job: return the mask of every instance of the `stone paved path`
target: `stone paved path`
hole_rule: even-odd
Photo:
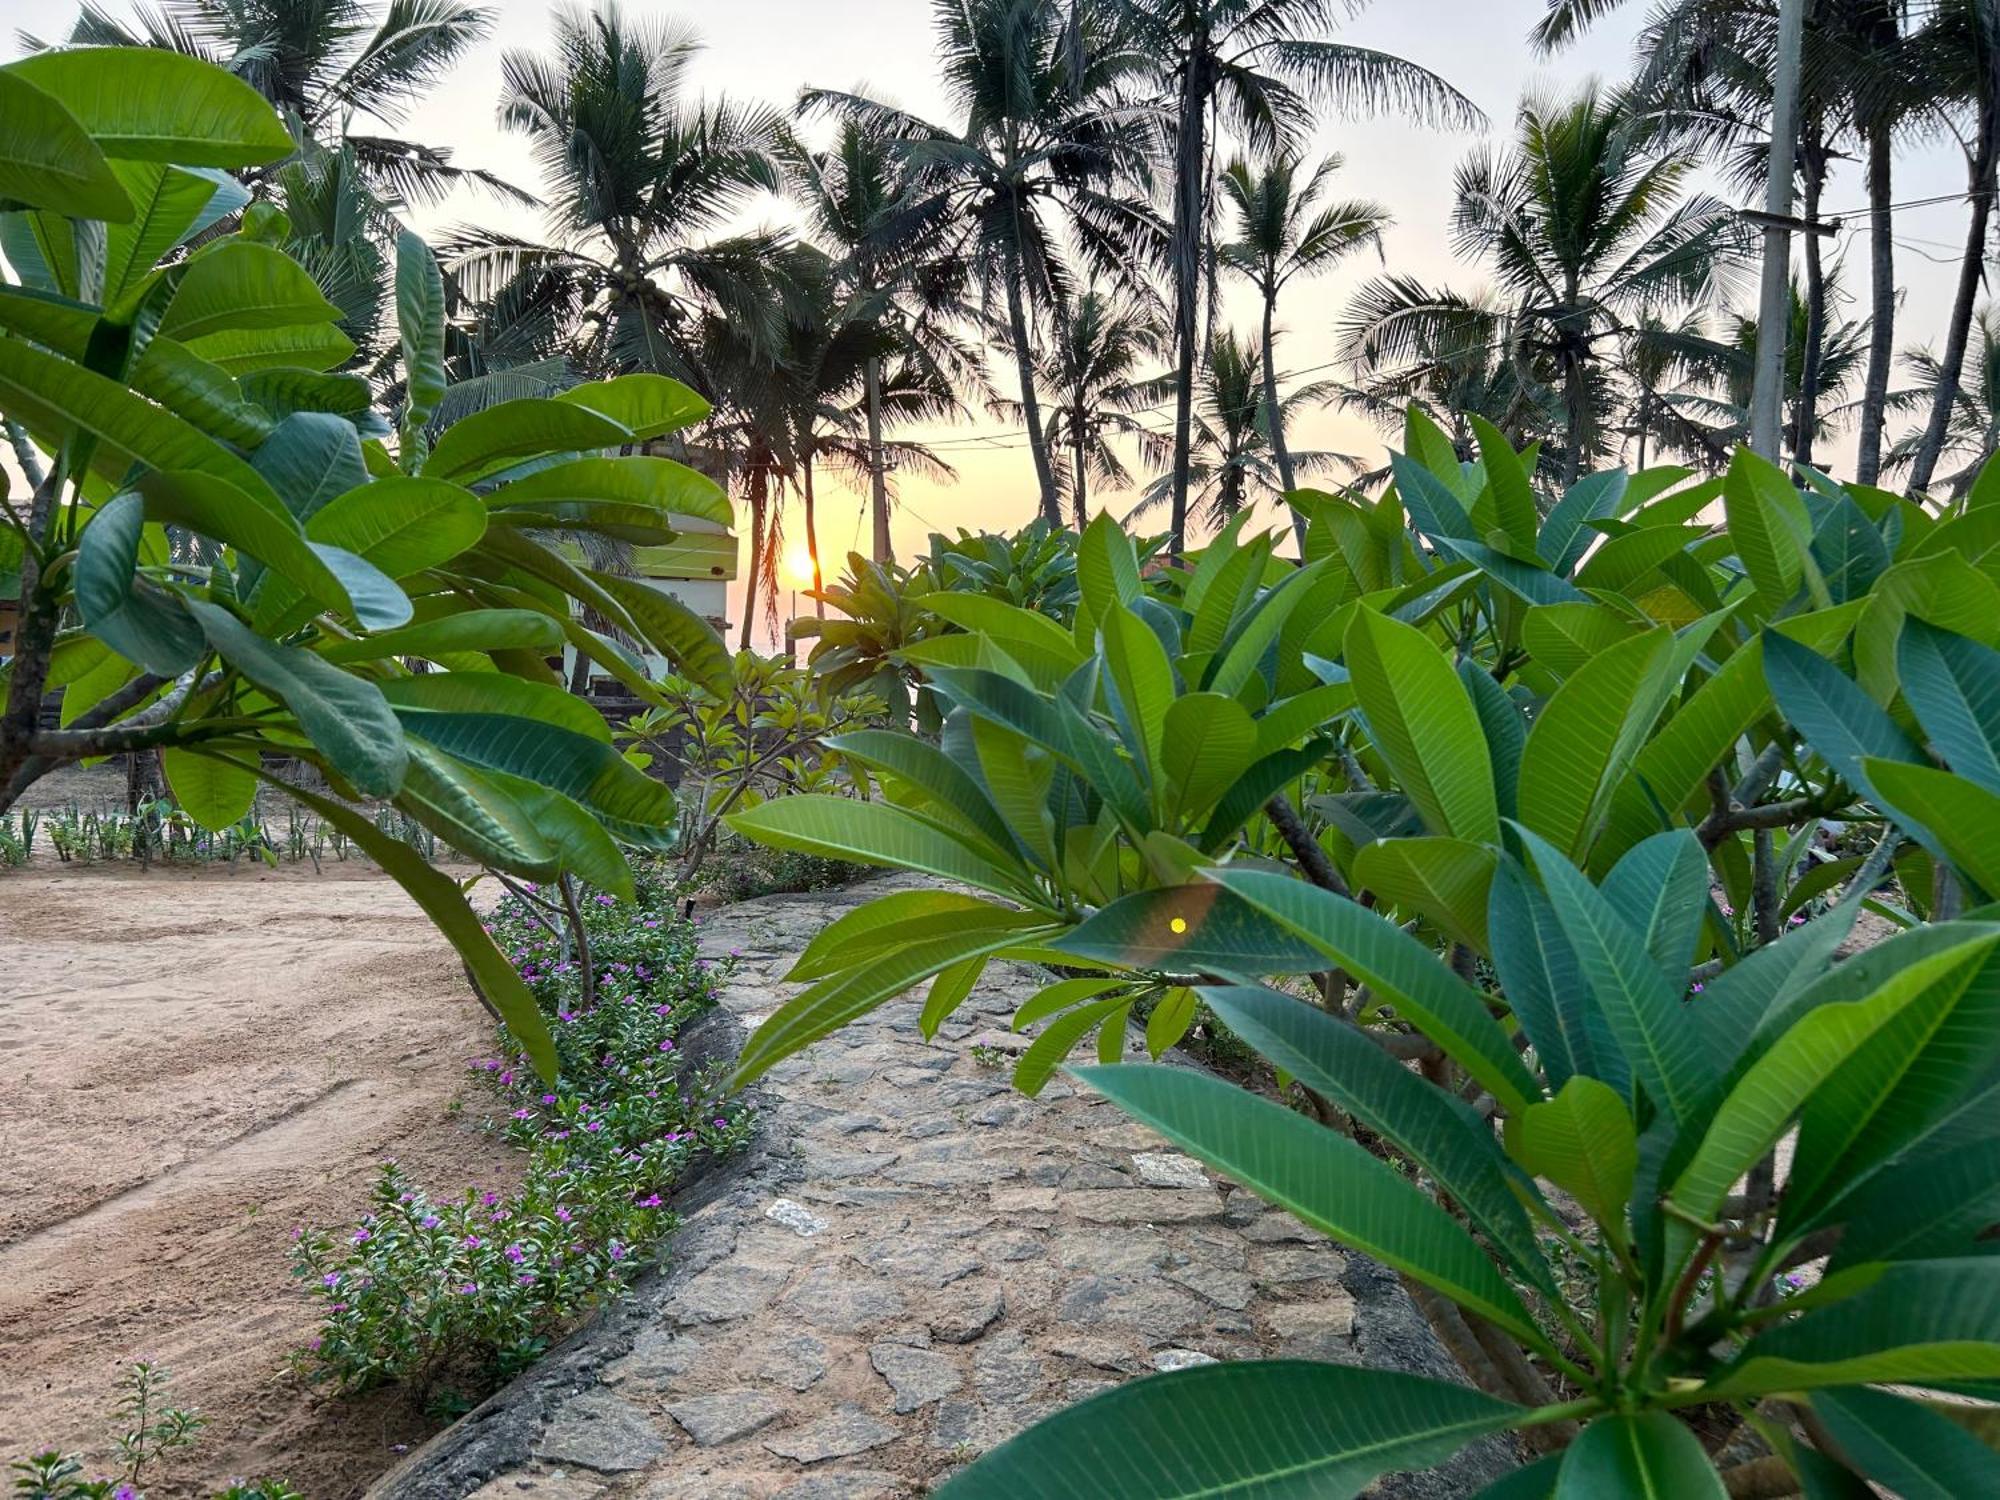
[[[1008,1015],[1042,981],[1025,968],[997,965],[934,1045],[915,1026],[920,997],[897,1002],[774,1069],[762,1090],[763,1144],[750,1162],[721,1177],[714,1199],[689,1213],[666,1271],[382,1485],[384,1495],[517,1500],[882,1500],[925,1493],[955,1468],[1046,1413],[1136,1375],[1208,1360],[1281,1354],[1452,1373],[1392,1276],[1225,1184],[1099,1099],[1056,1078],[1036,1101],[1010,1089]],[[780,979],[805,941],[832,917],[892,885],[881,880],[844,892],[765,898],[705,918],[704,952],[743,955],[723,1004],[748,1027],[793,990]],[[1474,1494],[1504,1459],[1488,1449],[1437,1475],[1389,1482],[1383,1492],[1414,1498]]]

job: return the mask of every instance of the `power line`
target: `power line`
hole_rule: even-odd
[[[1883,212],[1899,212],[1903,210],[1971,200],[1980,197],[1989,196],[1995,190],[1982,188],[1950,193],[1884,205]],[[1821,218],[1843,219],[1874,212],[1873,205],[1865,204],[1833,211],[1821,210]]]

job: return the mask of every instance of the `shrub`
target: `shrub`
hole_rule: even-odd
[[[505,1137],[527,1153],[523,1184],[506,1195],[469,1187],[450,1199],[433,1195],[392,1163],[381,1169],[370,1214],[344,1236],[299,1232],[293,1269],[321,1306],[321,1325],[305,1364],[346,1391],[397,1380],[430,1392],[442,1382],[483,1389],[523,1369],[584,1312],[619,1294],[636,1268],[652,1260],[676,1224],[664,1201],[695,1162],[740,1146],[751,1126],[746,1109],[722,1099],[717,1080],[685,1066],[675,1038],[687,1022],[711,1005],[728,968],[699,958],[695,927],[673,915],[670,888],[642,864],[634,902],[585,891],[580,904],[596,976],[596,1004],[583,1002],[580,960],[535,904],[533,887],[503,899],[487,926],[549,1022],[559,1071],[556,1083],[543,1084],[514,1038],[502,1030],[499,1054],[471,1064],[509,1106]]]

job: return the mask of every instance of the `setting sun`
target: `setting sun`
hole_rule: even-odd
[[[793,587],[803,589],[811,588],[814,583],[813,559],[806,546],[798,545],[787,549],[784,560],[784,569],[788,583]]]

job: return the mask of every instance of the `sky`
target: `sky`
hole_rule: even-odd
[[[789,105],[804,86],[865,89],[941,123],[951,123],[936,80],[930,0],[741,0],[705,5],[626,0],[627,10],[690,24],[707,44],[692,73],[698,89]],[[1453,257],[1446,237],[1453,171],[1480,134],[1434,130],[1390,118],[1327,120],[1310,154],[1340,153],[1346,161],[1334,187],[1338,196],[1377,199],[1395,216],[1381,257],[1359,255],[1318,281],[1294,284],[1280,304],[1280,370],[1308,369],[1333,359],[1335,319],[1355,286],[1385,269],[1470,290],[1481,284],[1481,271]],[[1544,0],[1383,0],[1343,26],[1342,40],[1395,53],[1432,69],[1474,100],[1489,117],[1488,133],[1505,140],[1523,94],[1570,91],[1591,75],[1617,80],[1630,68],[1632,40],[1649,4],[1635,0],[1555,59],[1538,58],[1526,41]],[[1011,530],[1035,512],[1033,464],[1014,423],[983,417],[951,428],[901,430],[899,436],[935,438],[959,475],[950,485],[902,477],[893,534],[899,556],[923,549],[931,529]],[[458,164],[484,167],[533,190],[538,177],[524,139],[501,132],[494,120],[503,51],[548,46],[550,0],[496,0],[494,33],[399,123],[404,134],[452,149]],[[1939,342],[1964,234],[1965,203],[1949,202],[1897,213],[1898,280],[1906,290],[1897,343]],[[1304,416],[1287,432],[1294,449],[1330,449],[1379,461],[1383,438],[1361,418],[1324,411]],[[1897,165],[1897,201],[1964,192],[1963,160],[1949,144],[1912,149]],[[821,547],[830,564],[867,540],[862,498],[830,476],[819,488]],[[534,232],[534,211],[504,208],[487,195],[464,193],[415,221],[425,231],[472,221]],[[1865,314],[1867,282],[1865,219],[1855,215],[1827,250],[1831,262],[1845,262],[1849,316]],[[13,55],[16,30],[59,31],[62,0],[0,0],[0,56]],[[1854,162],[1840,163],[1824,197],[1828,214],[1863,206],[1866,194]],[[1239,286],[1225,300],[1225,315],[1240,328],[1252,327],[1255,299]],[[785,206],[767,200],[750,205],[746,221],[785,224]],[[995,381],[1012,396],[1012,363],[994,363]],[[1129,509],[1129,497],[1107,496],[1114,514]],[[802,531],[794,515],[786,530],[796,544]],[[1164,427],[1170,411],[1145,418]]]

